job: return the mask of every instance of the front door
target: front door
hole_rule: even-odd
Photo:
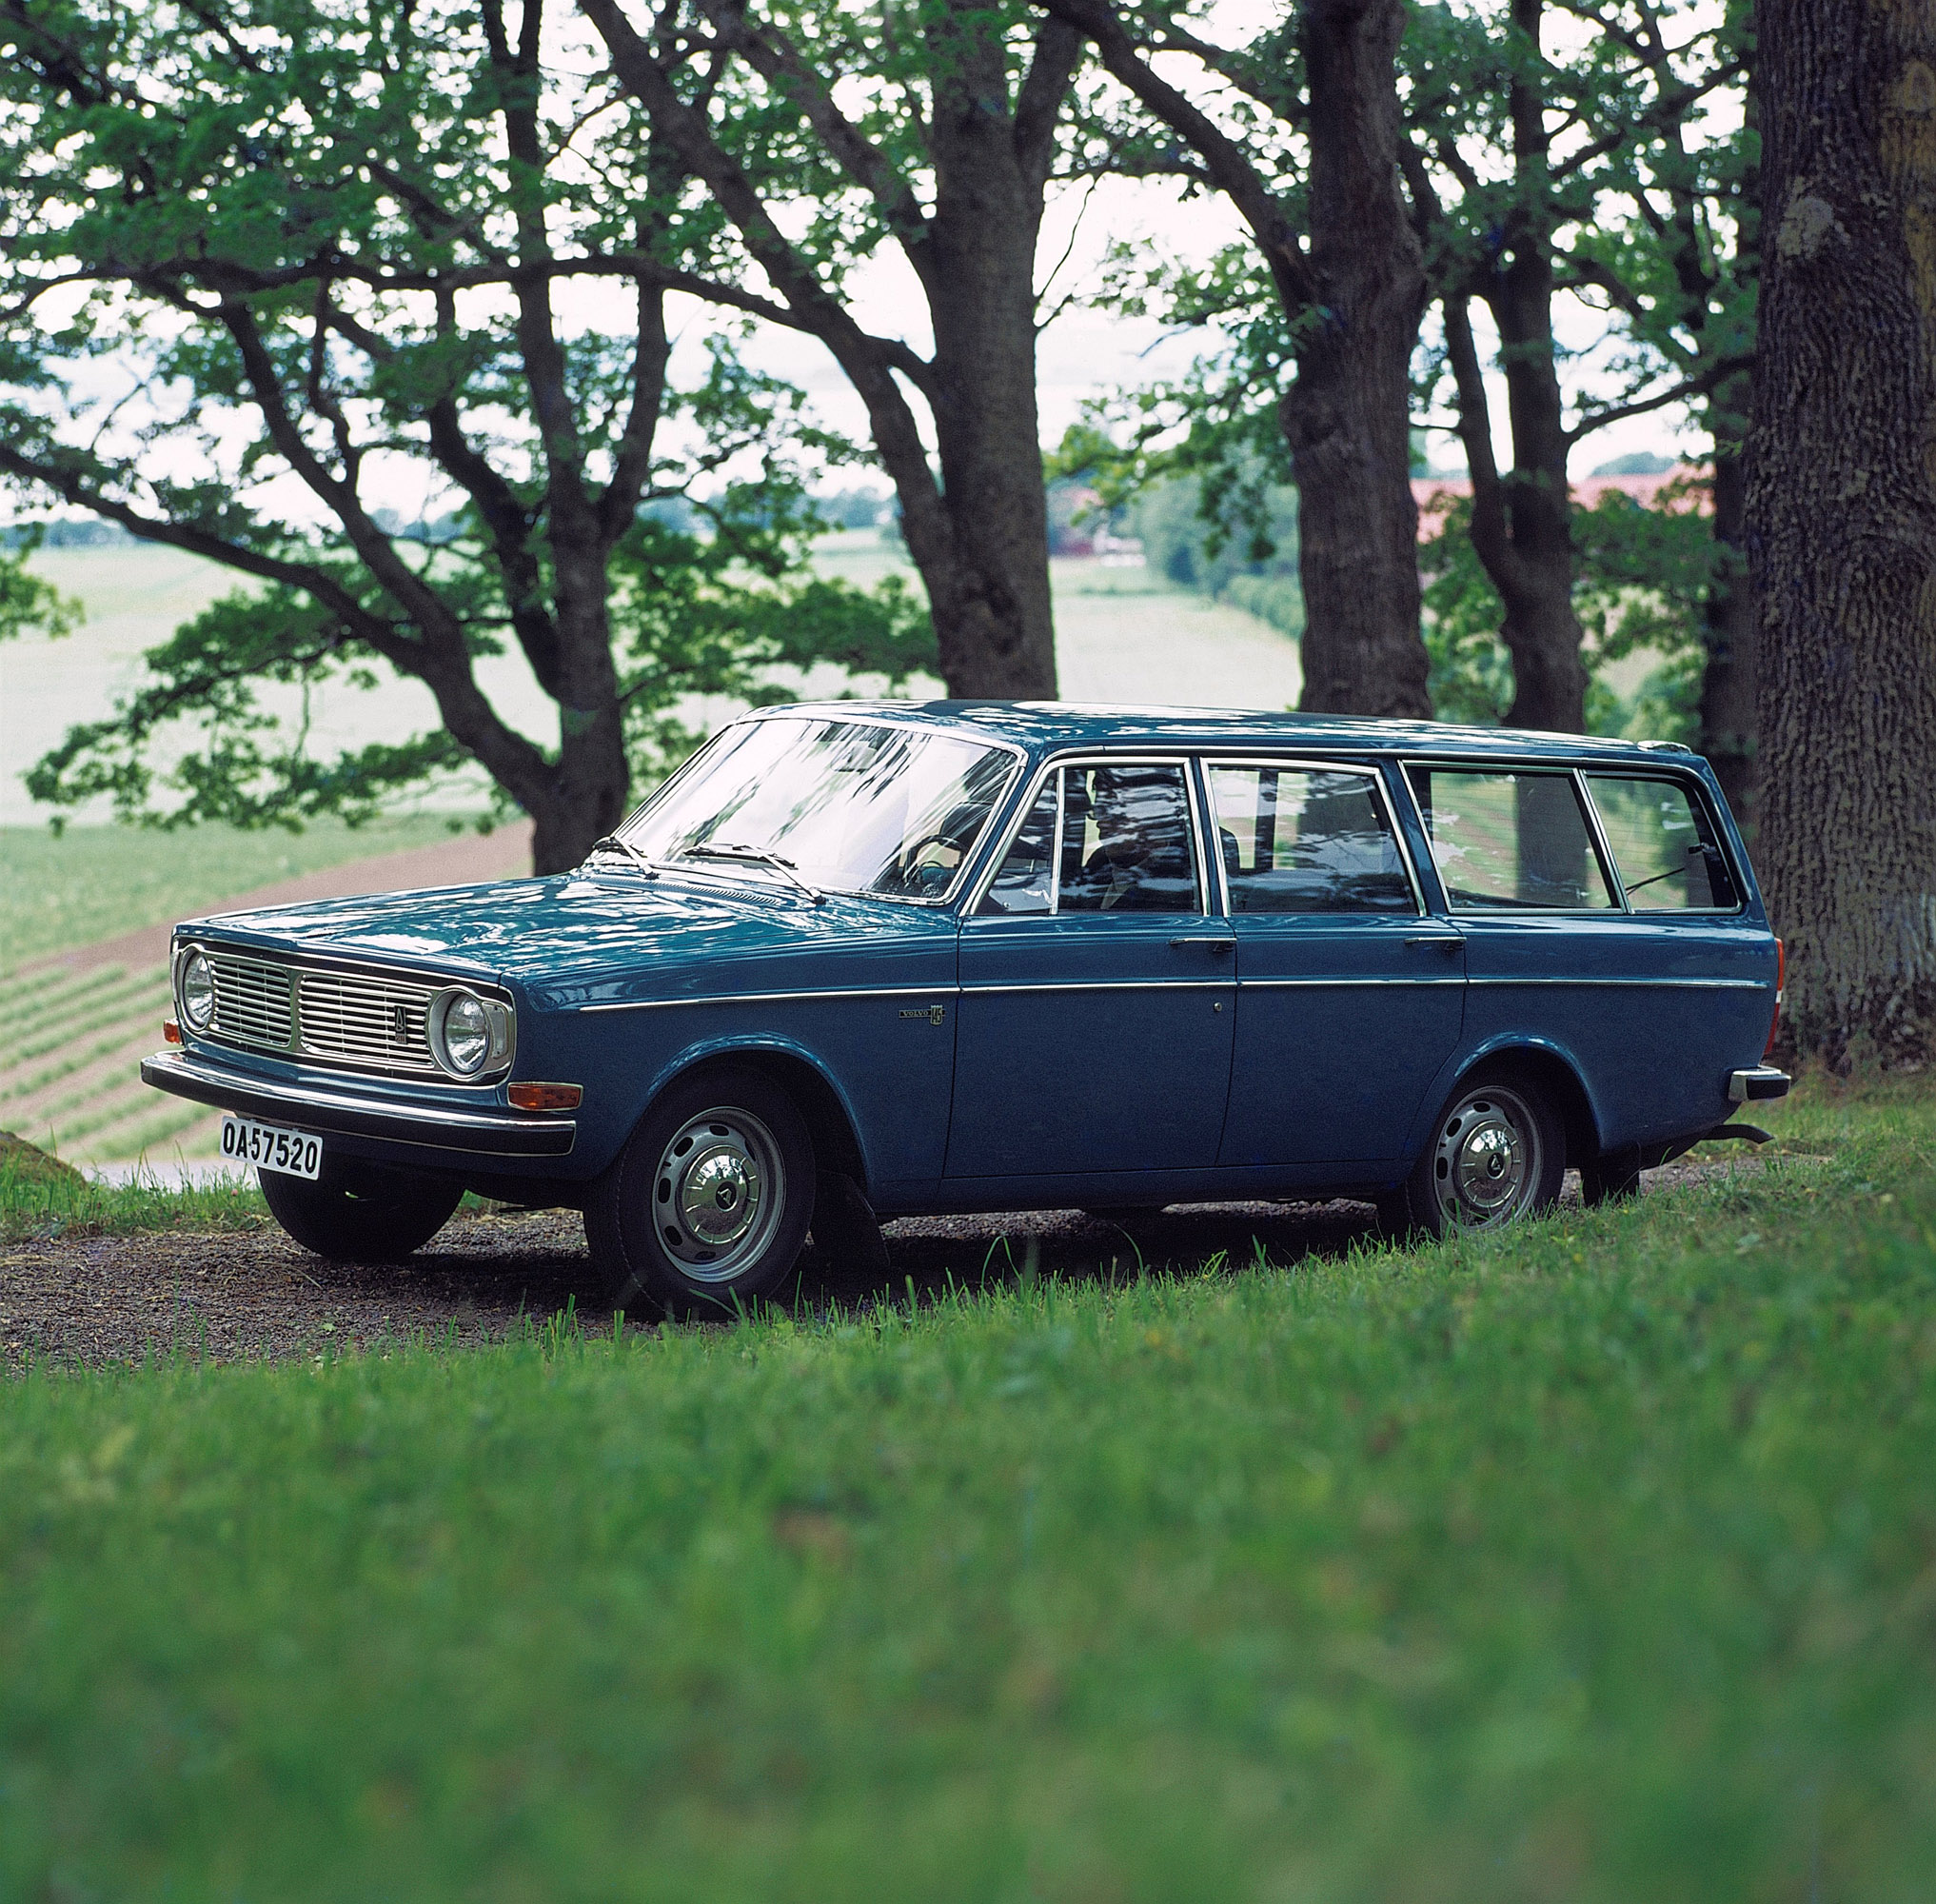
[[[1186,764],[1175,760],[1075,763],[1051,770],[977,912],[962,924],[955,1093],[946,1170],[949,1180],[1208,1168],[1215,1161],[1228,1095],[1235,993],[1232,938],[1226,922],[1207,915],[1207,886]]]
[[[1374,771],[1342,764],[1213,762],[1206,768],[1240,979],[1232,1091],[1220,1161],[1232,1167],[1299,1165],[1334,1172],[1397,1160],[1426,1097],[1459,1040],[1464,1005],[1464,946],[1450,922],[1425,916],[1393,827],[1384,788]]]

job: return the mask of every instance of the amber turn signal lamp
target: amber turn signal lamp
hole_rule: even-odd
[[[1781,1011],[1785,994],[1785,946],[1783,941],[1777,937],[1777,982],[1774,1007],[1763,1058],[1765,1061],[1773,1055],[1780,1024]]]
[[[581,1104],[583,1095],[583,1086],[571,1083],[522,1081],[507,1086],[507,1099],[511,1105],[528,1111],[562,1111],[575,1109]]]
[[[180,1045],[184,1043],[183,1036],[179,1022],[172,1020],[165,1020],[162,1028],[165,1042],[173,1045]]]

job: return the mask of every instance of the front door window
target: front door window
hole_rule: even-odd
[[[983,915],[1198,913],[1203,910],[1185,768],[1179,762],[1073,764],[1049,775],[978,910]]]

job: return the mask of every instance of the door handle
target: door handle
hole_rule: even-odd
[[[1209,935],[1184,936],[1172,938],[1168,943],[1173,947],[1203,946],[1217,954],[1226,953],[1235,950],[1235,942],[1234,938]]]
[[[1405,937],[1404,943],[1408,945],[1426,945],[1438,947],[1450,951],[1463,946],[1466,942],[1462,935],[1438,933]]]

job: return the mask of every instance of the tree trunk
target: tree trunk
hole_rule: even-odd
[[[1700,701],[1698,749],[1712,764],[1736,821],[1751,838],[1754,829],[1757,783],[1756,615],[1745,545],[1747,492],[1746,475],[1739,449],[1748,430],[1751,378],[1745,372],[1725,382],[1709,403],[1709,421],[1714,443],[1713,524],[1715,569],[1706,608],[1704,634],[1707,652]]]
[[[1775,925],[1789,942],[1788,1025],[1797,1046],[1836,1060],[1870,1041],[1885,1056],[1921,1055],[1922,1024],[1936,1006],[1936,21],[1929,10],[1869,0],[1760,0],[1757,86],[1762,125],[1763,270],[1748,488],[1748,545],[1761,608],[1762,867]]]
[[[933,407],[952,561],[927,582],[944,681],[951,695],[965,698],[1053,699],[1057,691],[1045,493],[1037,403],[1035,265],[1043,192],[1018,148],[1014,116],[1004,109],[1010,90],[1006,49],[985,18],[964,10],[962,25],[944,15],[929,36],[935,96],[929,141],[935,166],[935,208],[919,247],[935,333]]]
[[[1299,495],[1299,569],[1305,606],[1300,707],[1307,711],[1430,719],[1429,661],[1421,640],[1416,509],[1410,484],[1410,364],[1427,297],[1421,249],[1397,185],[1398,110],[1393,63],[1405,14],[1398,0],[1316,0],[1303,11],[1303,43],[1310,91],[1309,264],[1319,307],[1298,353],[1296,379],[1280,408]]]

